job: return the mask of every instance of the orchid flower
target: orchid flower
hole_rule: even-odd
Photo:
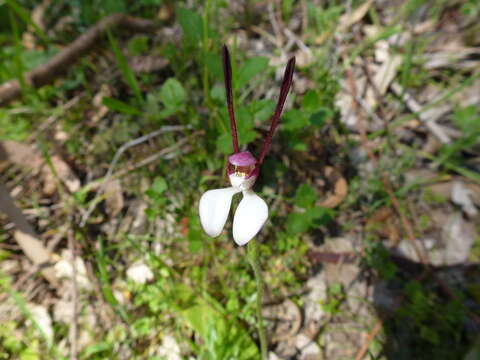
[[[242,192],[243,196],[235,212],[233,223],[233,239],[240,246],[247,244],[261,229],[268,217],[268,207],[265,201],[253,192],[252,188],[259,174],[261,165],[270,146],[274,132],[278,125],[285,101],[292,83],[295,61],[294,57],[289,60],[285,71],[279,97],[274,114],[271,119],[271,125],[268,133],[265,138],[263,147],[258,160],[248,151],[239,151],[237,131],[233,102],[232,79],[232,72],[229,52],[225,45],[222,52],[227,105],[231,128],[234,154],[228,157],[227,173],[232,187],[210,190],[202,195],[199,205],[200,220],[203,228],[210,237],[218,237],[223,229],[229,214],[233,195]]]

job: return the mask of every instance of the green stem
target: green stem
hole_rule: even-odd
[[[261,353],[261,360],[267,360],[267,348],[266,333],[262,311],[262,302],[264,289],[264,285],[260,266],[258,254],[259,250],[258,244],[256,239],[252,239],[248,244],[248,258],[251,265],[253,269],[256,281],[257,290],[256,305],[257,326],[260,343]]]

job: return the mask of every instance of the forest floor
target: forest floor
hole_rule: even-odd
[[[480,344],[480,3],[471,0],[429,1],[368,0],[364,1],[277,0],[267,1],[100,1],[4,0],[0,8],[0,359],[260,359],[255,312],[256,286],[245,248],[234,245],[231,219],[219,238],[208,238],[200,224],[197,202],[206,190],[228,186],[226,171],[227,156],[233,152],[224,90],[221,50],[224,43],[230,48],[233,70],[233,89],[240,147],[258,156],[278,97],[283,73],[289,57],[296,56],[296,70],[279,127],[254,189],[269,205],[269,218],[257,237],[266,291],[262,309],[267,327],[269,359],[358,359],[479,359]]]

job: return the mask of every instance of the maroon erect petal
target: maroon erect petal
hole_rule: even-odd
[[[239,150],[238,141],[237,129],[234,111],[233,95],[232,76],[232,70],[229,52],[227,47],[224,45],[222,50],[222,54],[224,74],[225,85],[227,105],[230,120],[232,139],[233,145],[233,149],[236,154]]]
[[[285,101],[293,81],[293,75],[295,67],[295,57],[292,57],[288,62],[287,66],[285,70],[284,77],[282,83],[279,97],[272,120],[269,132],[268,133],[265,138],[264,145],[259,157],[259,166],[263,163],[265,156],[269,149],[272,139],[275,130],[279,124],[281,115]]]

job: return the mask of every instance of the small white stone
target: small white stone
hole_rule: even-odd
[[[170,335],[165,335],[163,338],[162,343],[157,352],[157,353],[161,358],[162,356],[167,360],[181,360],[181,357],[180,348],[174,337]]]
[[[295,345],[301,352],[300,359],[306,358],[308,356],[318,356],[320,353],[320,348],[316,342],[312,341],[309,337],[304,334],[298,334],[295,339]]]
[[[471,218],[476,216],[478,212],[472,200],[472,192],[464,183],[456,180],[453,184],[451,194],[451,198],[454,203],[462,207],[462,210]]]
[[[73,302],[61,299],[57,301],[56,301],[53,308],[53,316],[56,322],[61,322],[66,324],[70,324],[73,320]]]
[[[62,252],[61,259],[56,263],[54,267],[57,277],[69,279],[73,279],[73,275],[74,271],[72,264],[72,255],[70,250],[64,249]],[[92,289],[92,285],[88,278],[87,273],[86,267],[83,259],[77,256],[75,259],[76,275],[76,280],[77,284],[80,289],[88,290]]]
[[[270,351],[268,355],[268,360],[280,360],[280,359],[274,352]]]
[[[149,281],[153,280],[154,276],[153,277],[153,273],[151,270],[146,264],[142,263],[135,263],[128,268],[126,273],[128,278],[134,282],[137,283],[144,284]]]

